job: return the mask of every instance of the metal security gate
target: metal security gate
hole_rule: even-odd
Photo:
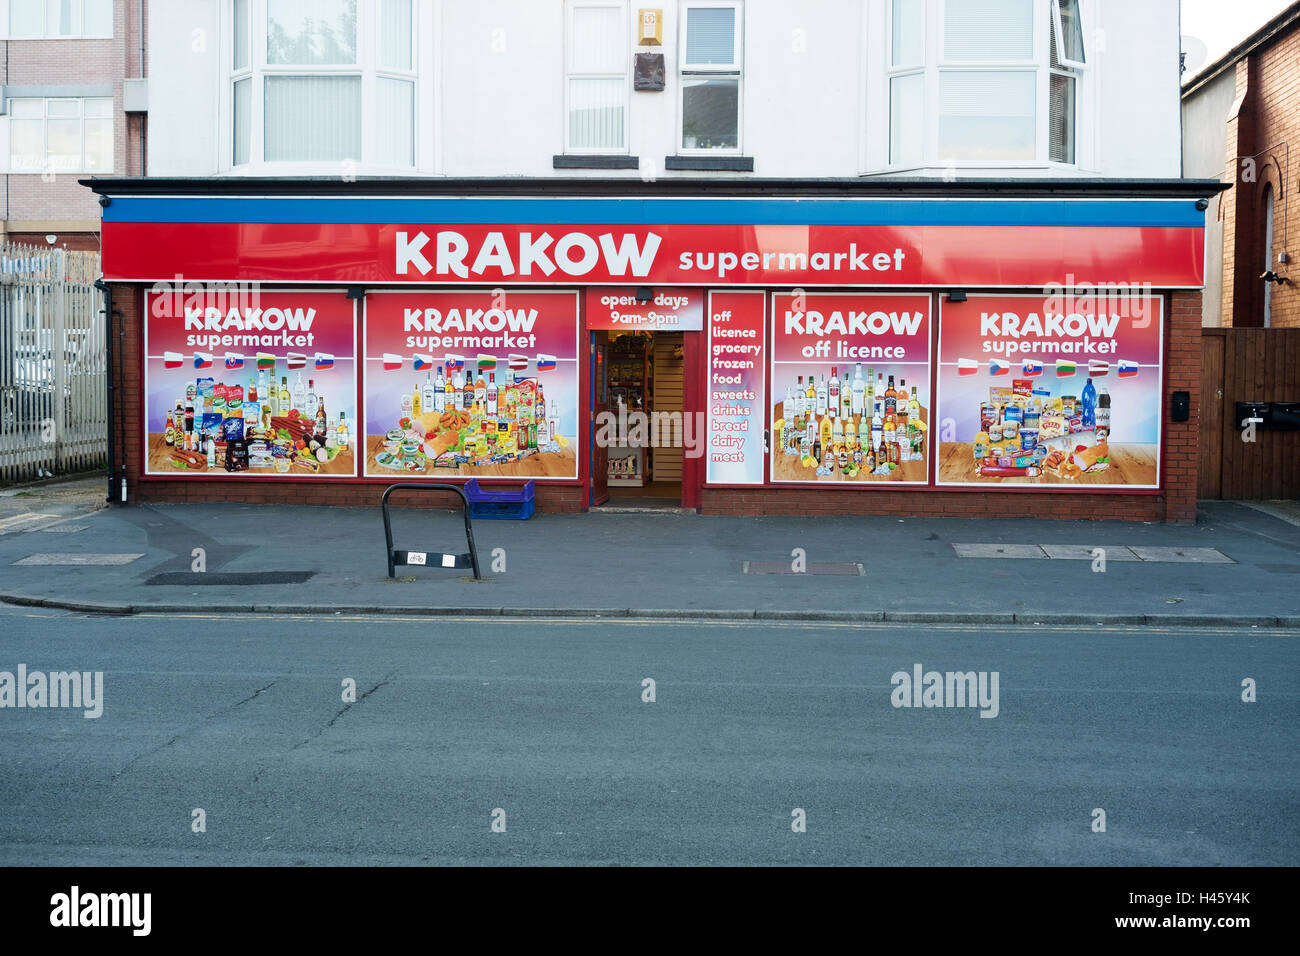
[[[107,439],[106,366],[102,296],[92,285],[101,273],[98,254],[0,243],[0,483],[18,482],[95,469],[105,464]]]

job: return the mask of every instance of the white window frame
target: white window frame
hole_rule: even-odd
[[[220,169],[234,173],[338,175],[348,161],[265,160],[265,81],[268,76],[350,76],[361,78],[361,156],[355,161],[355,171],[412,174],[420,168],[423,150],[421,69],[422,65],[421,0],[412,2],[411,65],[409,72],[379,65],[379,0],[358,0],[357,63],[347,64],[268,64],[267,59],[267,0],[248,0],[249,59],[245,69],[234,69],[234,0],[222,0],[223,34],[222,151]],[[408,165],[381,164],[374,159],[372,150],[377,138],[375,109],[377,82],[384,77],[412,83],[412,163]],[[241,79],[251,79],[249,157],[247,164],[234,165],[234,85]]]
[[[1066,71],[1082,72],[1087,70],[1087,31],[1083,28],[1085,0],[1077,0],[1079,10],[1080,26],[1083,39],[1085,61],[1076,61],[1065,56],[1065,37],[1063,29],[1063,17],[1061,11],[1061,0],[1051,0],[1051,16],[1053,21],[1058,64]]]
[[[923,66],[892,67],[893,1],[880,0],[883,7],[883,69],[874,74],[883,77],[883,84],[872,92],[868,90],[883,118],[884,137],[875,137],[878,145],[864,142],[865,171],[893,173],[939,168],[952,169],[1057,169],[1076,172],[1092,168],[1096,161],[1091,139],[1094,127],[1095,71],[1086,64],[1068,66],[1058,57],[1060,69],[1051,68],[1051,28],[1059,22],[1058,0],[1050,0],[1045,8],[1039,0],[1034,1],[1033,59],[975,62],[944,59],[944,0],[922,0],[925,59]],[[1035,72],[1035,155],[1033,159],[979,160],[947,160],[940,157],[938,108],[941,72]],[[891,82],[894,78],[920,73],[925,74],[925,111],[922,156],[920,163],[895,163],[891,154],[892,124]],[[1075,82],[1074,163],[1060,163],[1050,159],[1050,77],[1054,72],[1070,76]],[[1086,55],[1093,3],[1079,0]],[[1058,43],[1063,43],[1058,26],[1056,33]]]
[[[5,173],[16,175],[80,174],[107,175],[114,172],[117,159],[115,136],[115,113],[113,97],[78,97],[55,96],[51,97],[14,97],[9,101],[36,101],[42,104],[42,140],[41,165],[36,168],[15,168],[13,162],[13,145],[9,122],[14,119],[11,112],[5,118],[5,153],[3,159]],[[51,102],[74,102],[78,104],[78,114],[76,118],[80,124],[81,162],[76,168],[58,168],[48,165],[48,125],[50,121],[49,106]],[[86,104],[87,100],[104,100],[110,105],[107,117],[91,117],[91,119],[107,119],[109,123],[109,164],[104,168],[90,170],[86,163]],[[53,117],[57,120],[67,120],[73,117]],[[19,117],[18,119],[37,119]]]
[[[682,0],[678,6],[677,91],[677,113],[675,126],[676,154],[683,156],[741,156],[744,151],[745,81],[745,45],[744,0]],[[737,78],[737,145],[733,148],[688,148],[684,146],[684,96],[686,79],[708,75],[733,76]],[[686,63],[688,10],[694,8],[729,8],[735,10],[736,26],[732,63],[727,65],[712,64],[691,66]]]
[[[630,49],[632,38],[630,31],[628,3],[624,0],[566,0],[564,14],[564,63],[562,101],[563,105],[563,141],[565,155],[630,155],[632,86],[631,67],[633,58]],[[624,104],[623,143],[620,147],[573,147],[570,141],[571,126],[569,117],[570,97],[570,81],[576,79],[622,79]],[[573,13],[577,8],[612,8],[620,11],[623,60],[623,73],[598,73],[572,72],[570,68],[570,55],[573,48]]]
[[[114,35],[113,20],[117,4],[110,1],[109,7],[110,13],[107,33],[86,33],[85,28],[85,0],[77,0],[82,4],[80,21],[82,26],[81,32],[67,34],[49,33],[48,5],[45,0],[41,0],[44,26],[42,33],[37,35],[16,35],[11,33],[10,9],[13,3],[21,0],[0,0],[0,38],[7,40],[38,40],[47,39],[66,40],[89,39],[112,39]]]

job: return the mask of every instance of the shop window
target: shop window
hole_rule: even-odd
[[[743,38],[742,4],[726,3],[688,3],[681,8],[681,33],[679,50],[681,135],[680,148],[682,152],[706,152],[739,153],[741,145],[742,120]]]
[[[111,38],[113,34],[113,0],[10,0],[9,7],[8,37],[14,39],[33,38]]]
[[[9,172],[16,173],[70,172],[103,174],[113,172],[113,100],[106,98],[16,98],[9,101]]]
[[[888,166],[898,168],[964,163],[974,165],[1077,163],[1076,143],[1081,83],[1086,66],[1084,37],[1079,0],[1053,0],[1041,5],[1035,0],[890,0],[886,88],[889,127]]]
[[[568,5],[565,150],[572,153],[624,153],[628,149],[627,120],[630,83],[628,74],[630,37],[627,24],[626,3],[573,3]]]
[[[412,168],[415,164],[416,118],[416,79],[413,0],[231,0],[231,165],[294,163],[299,165],[346,163],[387,168]]]

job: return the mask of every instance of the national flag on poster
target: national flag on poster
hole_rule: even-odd
[[[268,353],[258,352],[256,356],[256,364],[258,369],[271,369],[275,367],[276,363],[276,357]]]
[[[989,370],[991,375],[996,376],[1009,374],[1010,370],[1010,365],[1008,361],[997,359],[992,359],[989,363]]]
[[[314,358],[314,367],[318,370],[333,369],[335,360],[333,354],[317,352]]]
[[[465,362],[464,356],[449,353],[445,355],[445,363],[453,370],[459,370],[464,368]]]
[[[383,364],[386,371],[398,370],[402,368],[403,362],[402,356],[391,353],[384,353],[383,358]]]
[[[1120,360],[1118,364],[1118,377],[1123,378],[1129,378],[1138,376],[1138,363],[1128,360]]]
[[[304,367],[307,361],[305,354],[290,352],[287,357],[287,364],[289,369],[296,369]]]
[[[1027,359],[1022,361],[1022,375],[1029,377],[1040,376],[1043,372],[1043,366],[1041,361]]]
[[[213,361],[211,354],[205,353],[194,353],[193,360],[195,369],[206,369],[212,367]]]
[[[1075,375],[1077,367],[1074,360],[1057,359],[1056,362],[1056,373],[1057,377],[1071,377]]]
[[[975,360],[962,358],[957,361],[959,375],[963,376],[976,374],[979,369],[979,363]]]
[[[522,370],[526,369],[529,363],[529,358],[525,355],[514,353],[510,353],[508,359],[509,368],[513,370]]]
[[[224,367],[228,370],[243,369],[245,360],[243,354],[231,353],[225,353]]]
[[[555,355],[542,354],[537,355],[537,367],[538,371],[542,371],[555,370],[557,366],[557,361]]]
[[[1097,360],[1089,360],[1088,367],[1088,371],[1089,377],[1098,377],[1108,375],[1110,366],[1108,362]]]
[[[164,364],[165,368],[181,368],[184,364],[184,356],[180,353],[168,351],[164,353]]]
[[[480,369],[492,369],[496,368],[497,362],[495,356],[479,353],[477,357],[477,367]]]
[[[413,366],[416,371],[423,371],[432,368],[433,364],[433,358],[429,354],[413,354]]]

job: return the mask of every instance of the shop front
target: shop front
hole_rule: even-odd
[[[1216,183],[725,184],[482,183],[91,180],[104,208],[104,270],[114,315],[115,476],[126,500],[226,500],[371,504],[392,481],[533,483],[542,512],[625,505],[697,509],[705,513],[963,515],[1194,520],[1204,200]]]

